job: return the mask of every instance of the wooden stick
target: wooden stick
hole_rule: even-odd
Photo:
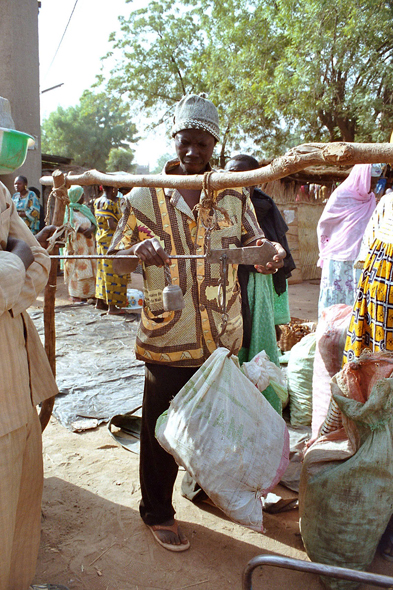
[[[337,165],[348,166],[360,163],[393,163],[393,144],[388,143],[376,144],[363,144],[339,142],[326,144],[320,143],[304,144],[290,150],[286,154],[275,159],[268,165],[253,171],[241,172],[229,172],[221,171],[213,174],[210,179],[212,189],[218,189],[258,185],[265,182],[276,180],[295,173],[308,167],[317,165],[322,166]],[[79,175],[67,175],[67,187],[74,185],[86,186],[93,185],[105,185],[119,187],[147,187],[201,189],[202,185],[203,175],[141,175],[121,174],[108,175],[95,170],[91,170]],[[40,179],[41,184],[48,186],[53,184],[52,177],[45,176]]]
[[[95,558],[89,565],[89,567],[96,563],[101,557],[117,544],[119,543],[115,542],[113,544],[108,547]]]
[[[56,361],[55,357],[56,353],[55,313],[55,300],[57,281],[57,275],[58,263],[57,259],[52,259],[48,282],[45,289],[44,296],[44,321],[45,349],[54,377],[56,377]],[[48,423],[51,416],[54,404],[55,398],[53,397],[46,400],[42,403],[39,418],[43,432]],[[52,223],[57,226],[63,225],[65,210],[65,204],[63,200],[56,198],[53,218]],[[65,197],[67,190],[64,185],[65,177],[61,171],[57,170],[53,172],[53,185],[56,190],[63,191]],[[54,253],[58,253],[58,248],[56,245]]]

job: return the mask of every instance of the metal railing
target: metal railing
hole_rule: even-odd
[[[242,585],[242,590],[252,590],[252,575],[254,570],[258,567],[271,566],[283,568],[330,577],[386,588],[393,588],[393,577],[392,577],[345,568],[317,563],[279,556],[269,555],[261,555],[255,557],[248,562],[243,572]]]

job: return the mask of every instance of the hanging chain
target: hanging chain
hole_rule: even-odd
[[[164,266],[164,270],[165,284],[167,286],[172,285],[172,279],[171,275],[170,266],[169,264],[165,264]]]
[[[216,338],[216,344],[218,345],[220,339],[226,331],[228,322],[229,316],[227,312],[227,293],[226,286],[227,288],[228,270],[228,258],[225,253],[220,259],[220,276],[218,290],[218,303],[221,313],[221,329],[219,333]]]

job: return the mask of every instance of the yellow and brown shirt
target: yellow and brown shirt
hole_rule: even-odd
[[[220,265],[209,263],[202,259],[173,259],[170,266],[172,283],[181,287],[185,301],[185,308],[180,311],[164,312],[162,292],[166,284],[164,268],[143,265],[144,291],[145,300],[136,341],[136,357],[146,362],[187,367],[199,367],[216,348],[216,339],[221,330],[222,314],[218,299],[218,289],[220,277]],[[110,252],[126,249],[148,238],[157,238],[165,251],[170,255],[204,254],[206,249],[206,229],[201,211],[195,215],[177,189],[136,188],[127,196],[125,210],[112,242]],[[246,246],[262,236],[248,192],[241,189],[226,189],[215,192],[216,204],[229,214],[229,222],[220,211],[216,212],[215,225],[211,235],[211,249],[216,249]],[[237,279],[237,265],[228,265],[227,303],[228,323],[219,345],[229,347],[235,342],[237,350],[241,347],[243,330],[241,310],[240,291]],[[178,161],[167,163],[166,171],[177,165]]]

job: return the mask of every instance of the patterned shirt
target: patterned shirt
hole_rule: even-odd
[[[144,305],[136,341],[136,357],[147,362],[176,366],[199,367],[217,347],[216,341],[222,327],[222,313],[218,298],[221,265],[209,263],[202,259],[172,259],[170,265],[172,283],[181,287],[186,307],[180,311],[163,311],[163,290],[166,285],[164,268],[143,265],[144,291]],[[168,255],[205,254],[207,221],[203,222],[204,214],[201,210],[195,215],[177,189],[134,188],[128,196],[125,209],[111,245],[110,252],[126,249],[146,239],[156,237]],[[214,193],[218,207],[225,209],[229,216],[229,222],[220,211],[216,211],[215,226],[211,234],[211,248],[216,249],[245,246],[264,236],[258,224],[248,191],[240,189],[225,189]],[[237,265],[229,265],[227,291],[226,295],[228,319],[226,330],[218,344],[230,348],[234,342],[238,351],[242,342],[242,323],[240,291],[237,279]],[[166,173],[178,165],[179,161],[170,161],[166,167]]]
[[[15,193],[12,197],[18,212],[24,212],[26,215],[23,220],[29,228],[32,233],[34,234],[38,233],[40,224],[40,203],[38,198],[33,191],[29,191],[24,197],[19,192]]]

